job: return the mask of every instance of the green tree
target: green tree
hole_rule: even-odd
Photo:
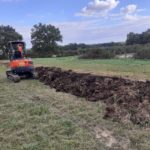
[[[132,45],[135,44],[136,40],[135,42],[135,37],[136,35],[132,32],[130,32],[127,36],[126,44],[128,45]]]
[[[5,26],[1,25],[0,28],[0,50],[4,51],[8,42],[11,41],[22,40],[23,39],[22,35],[17,32],[16,31],[14,28],[8,25],[9,26]]]
[[[150,29],[146,30],[148,31],[142,33],[142,36],[144,40],[142,44],[145,44],[150,43]]]
[[[150,43],[150,29],[148,29],[148,30],[140,34],[136,34],[132,32],[127,35],[126,45],[127,43],[127,45],[140,44],[146,44]]]
[[[57,43],[57,42],[61,42],[62,40],[62,36],[59,29],[52,25],[48,25],[40,23],[38,24],[33,26],[33,28],[31,30],[31,41],[33,48],[34,52],[36,52],[41,55],[50,54],[50,55],[54,54],[56,49]]]

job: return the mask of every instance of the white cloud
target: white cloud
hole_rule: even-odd
[[[140,17],[135,14],[136,15],[132,15],[126,14],[124,17],[125,20],[128,21],[135,21],[139,20]]]
[[[129,5],[121,9],[123,13],[128,14],[132,14],[137,12],[137,5],[133,4],[132,4],[130,5]]]
[[[115,41],[115,42],[120,41],[125,41],[126,39],[126,35],[130,32],[142,32],[148,28],[149,28],[150,21],[150,17],[146,16],[148,17],[142,17],[141,20],[136,20],[133,22],[122,22],[114,24],[102,25],[100,21],[97,19],[90,21],[69,22],[59,23],[55,23],[56,26],[60,28],[61,32],[62,33],[64,38],[63,43],[64,44],[77,42],[78,43],[90,43],[88,44],[95,43],[99,43]]]
[[[81,11],[82,12],[75,14],[78,16],[105,16],[109,13],[108,12],[112,10],[118,6],[119,2],[118,0],[94,0],[90,2],[89,2],[87,6],[84,7]]]
[[[117,19],[121,21],[125,20],[125,21],[129,22],[136,21],[142,18],[145,18],[145,16],[140,16],[138,12],[145,11],[144,9],[138,9],[138,6],[135,4],[130,4],[120,9],[120,12],[114,14],[109,12],[114,9],[118,6],[118,5],[120,1],[118,0],[94,0],[90,2],[89,1],[88,5],[83,8],[80,13],[77,13],[76,16],[93,17],[103,17],[109,19]]]
[[[146,10],[144,9],[138,9],[138,6],[134,4],[129,4],[131,5],[127,5],[126,7],[121,8],[121,13],[120,13],[124,20],[128,22],[132,22],[140,20],[147,18],[147,16],[143,16],[139,15],[139,12],[144,11]]]

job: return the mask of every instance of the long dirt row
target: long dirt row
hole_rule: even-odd
[[[106,112],[104,116],[104,118],[110,118],[116,121],[120,121],[125,123],[130,122],[143,126],[150,126],[150,81],[143,82],[139,81],[133,81],[117,77],[99,76],[89,74],[81,73],[76,73],[70,70],[66,71],[59,68],[51,67],[53,68],[45,67],[37,67],[36,69],[38,76],[39,80],[52,88],[55,88],[59,93],[59,91],[73,94],[73,95],[86,98],[89,101],[95,102],[97,101],[101,101],[105,103],[106,105]]]

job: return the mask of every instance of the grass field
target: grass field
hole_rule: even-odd
[[[66,69],[72,69],[81,72],[88,72],[103,75],[114,75],[132,78],[135,79],[150,79],[150,61],[146,60],[141,60],[125,59],[99,60],[85,60],[79,59],[76,57],[66,57],[62,58],[54,58],[48,59],[50,58],[40,59],[34,59],[35,63],[41,65],[51,66],[55,66],[60,67]]]
[[[124,149],[126,150],[130,149],[137,150],[149,150],[150,146],[150,128],[144,128],[131,124],[123,124],[103,119],[104,110],[105,106],[99,102],[94,103],[88,102],[84,99],[67,94],[61,93],[57,93],[52,89],[35,80],[24,80],[16,84],[11,82],[6,79],[5,74],[6,67],[0,66],[0,150],[100,150],[115,149],[120,150]],[[72,69],[84,72],[92,72],[98,74],[109,74],[127,76],[143,79],[150,79],[150,61],[116,60],[96,60],[92,61],[88,60],[78,60],[74,57],[70,57],[68,58],[36,59],[34,59],[36,64],[61,67],[67,69]]]

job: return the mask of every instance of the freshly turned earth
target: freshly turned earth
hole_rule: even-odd
[[[126,79],[115,77],[101,76],[83,73],[77,73],[70,70],[66,71],[59,68],[51,67],[37,67],[36,69],[38,76],[39,80],[52,88],[55,88],[57,92],[62,92],[71,93],[71,94],[79,97],[83,97],[92,102],[101,101],[105,103],[106,105],[106,112],[104,116],[104,118],[110,118],[116,121],[120,121],[126,123],[126,122],[130,122],[143,126],[150,126],[150,81],[143,82],[141,81],[133,81]]]

